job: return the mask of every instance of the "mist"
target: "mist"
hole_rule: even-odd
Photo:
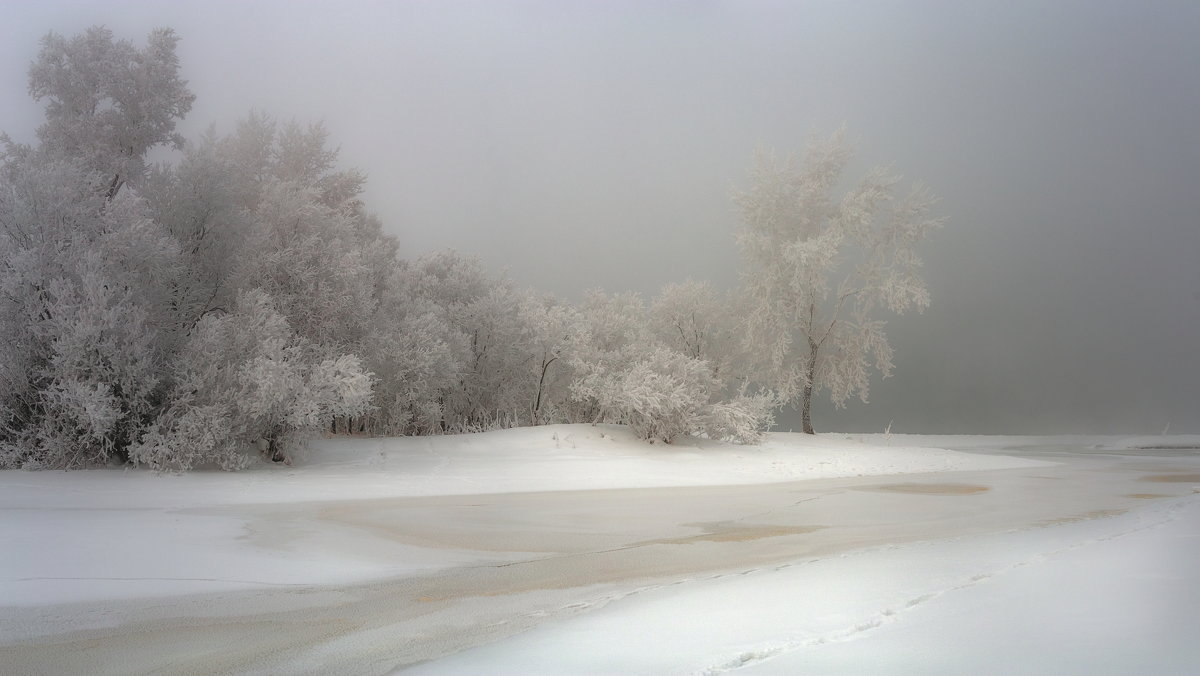
[[[822,400],[815,414],[818,430],[940,433],[1144,433],[1200,431],[1195,345],[1200,337],[1200,196],[1194,186],[1200,171],[1200,93],[1195,86],[1200,8],[1191,3],[916,3],[555,2],[265,3],[42,3],[3,9],[0,126],[18,141],[32,141],[42,111],[25,93],[26,69],[46,31],[72,35],[97,22],[138,43],[153,26],[172,26],[179,34],[182,71],[198,101],[179,131],[194,139],[211,124],[226,132],[252,108],[284,120],[325,121],[343,163],[368,173],[367,204],[399,240],[406,259],[449,247],[506,271],[516,281],[574,301],[592,287],[654,294],[664,283],[696,277],[726,288],[737,283],[739,262],[733,236],[739,218],[730,197],[745,183],[757,147],[801,153],[807,138],[845,125],[858,148],[852,178],[881,163],[932,188],[948,221],[923,250],[933,303],[926,312],[888,320],[897,369],[891,378],[875,381],[868,406],[855,401],[839,412]]]

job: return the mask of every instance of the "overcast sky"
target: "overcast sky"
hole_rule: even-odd
[[[72,35],[97,22],[139,43],[153,26],[172,26],[181,36],[182,70],[198,100],[181,130],[192,138],[211,123],[226,132],[252,108],[286,120],[325,121],[346,165],[362,168],[371,178],[366,200],[411,257],[447,247],[481,258],[521,282],[575,301],[589,287],[652,293],[666,282],[692,277],[730,287],[739,273],[733,233],[739,222],[729,196],[744,181],[757,146],[799,152],[808,136],[846,125],[858,151],[854,173],[884,162],[939,194],[948,223],[924,248],[933,301],[929,311],[889,321],[897,366],[894,377],[875,383],[870,404],[813,413],[817,430],[895,431],[1005,433],[1136,433],[1200,431],[1200,3],[1123,1],[865,2],[503,2],[120,2],[0,1],[0,127],[19,140],[32,140],[41,109],[26,97],[26,69],[47,30]]]

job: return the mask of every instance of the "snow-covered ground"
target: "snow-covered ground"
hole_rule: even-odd
[[[1199,598],[1200,515],[1198,437],[934,437],[776,434],[754,448],[698,440],[648,446],[619,427],[574,425],[433,438],[327,440],[316,442],[290,466],[262,466],[242,473],[198,472],[175,476],[138,471],[0,472],[0,673],[180,673],[388,673],[405,664],[418,673],[695,673],[746,670],[751,673],[1088,673],[1193,672],[1200,652],[1186,640],[1200,629],[1189,610]],[[1013,646],[1030,646],[1016,663]]]
[[[1135,513],[1035,530],[872,548],[830,557],[720,574],[672,586],[647,589],[588,614],[539,627],[520,636],[405,670],[404,674],[716,674],[732,672],[751,674],[1200,674],[1200,616],[1195,611],[1200,605],[1200,501],[1187,498],[1161,503]]]

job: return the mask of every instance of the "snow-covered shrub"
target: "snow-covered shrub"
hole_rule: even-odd
[[[671,289],[649,311],[666,313],[666,317],[650,318],[638,294],[590,293],[581,312],[582,322],[570,357],[574,379],[570,389],[575,411],[577,421],[627,423],[641,438],[669,442],[682,433],[753,444],[772,423],[775,400],[770,394],[726,396],[729,386],[718,375],[713,363],[696,355],[710,352],[716,360],[727,356],[716,345],[729,342],[729,318],[716,311],[711,289],[695,283]]]
[[[596,401],[599,420],[628,424],[642,439],[670,442],[678,435],[693,432],[699,428],[701,417],[715,383],[705,362],[690,358],[665,348],[660,347],[636,359],[625,368],[613,369],[600,362],[585,366],[573,387],[573,396]]]
[[[705,408],[700,420],[700,426],[705,436],[710,439],[728,441],[743,444],[753,444],[762,440],[764,434],[774,423],[774,410],[779,406],[776,397],[770,394],[739,395],[728,400],[711,403]]]
[[[370,402],[372,377],[352,354],[321,358],[311,344],[296,334],[263,291],[243,292],[233,313],[222,316],[211,314],[201,319],[178,358],[171,400],[151,431],[132,449],[131,458],[159,469],[185,469],[199,464],[214,463],[228,470],[246,465],[261,444],[272,458],[280,460],[288,447],[321,430],[333,416],[364,414]]]

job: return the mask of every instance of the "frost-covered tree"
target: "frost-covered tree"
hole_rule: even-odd
[[[362,354],[377,378],[376,412],[372,414],[372,431],[391,434],[426,434],[543,423],[564,420],[571,371],[566,361],[576,330],[575,309],[533,294],[516,290],[508,279],[486,272],[479,261],[450,252],[441,252],[395,266]]]
[[[838,407],[854,394],[867,401],[872,363],[885,377],[891,373],[893,356],[879,311],[902,313],[913,308],[921,310],[930,303],[915,246],[943,222],[929,213],[937,200],[919,184],[898,197],[899,178],[884,169],[875,169],[839,199],[835,196],[851,153],[842,131],[827,140],[811,142],[803,165],[768,153],[759,155],[748,189],[737,197],[744,221],[737,238],[743,255],[748,349],[759,357],[755,377],[787,401],[800,402],[805,433],[813,433],[810,416],[811,398],[824,388]]]
[[[321,125],[278,125],[267,116],[252,114],[239,123],[234,133],[221,138],[212,131],[187,148],[178,167],[159,167],[147,181],[155,217],[170,228],[189,257],[191,286],[180,294],[184,312],[193,322],[207,311],[228,307],[238,292],[258,287],[266,290],[297,332],[314,343],[348,349],[358,347],[367,333],[397,254],[395,240],[382,234],[379,221],[365,212],[360,199],[364,178],[358,171],[336,169],[337,151],[328,147],[327,133]]]
[[[450,322],[463,333],[468,352],[459,387],[451,391],[447,401],[447,413],[458,422],[449,429],[486,429],[492,427],[506,427],[529,423],[532,384],[528,376],[531,361],[529,328],[523,323],[520,308],[522,295],[508,284],[498,280],[487,292],[460,306]]]
[[[187,330],[205,314],[212,311],[228,311],[235,301],[237,292],[237,273],[247,252],[247,240],[254,232],[252,217],[258,194],[250,192],[241,180],[225,139],[220,138],[211,129],[196,142],[188,144],[177,165],[159,165],[152,168],[142,187],[154,220],[167,228],[179,244],[182,254],[182,270],[177,283],[175,313],[177,322]]]
[[[394,435],[421,435],[441,433],[444,429],[446,394],[459,385],[460,357],[465,350],[460,334],[449,325],[438,311],[419,299],[400,297],[386,300],[371,333],[366,340],[363,355],[366,365],[376,376],[372,411],[368,428],[373,434]]]
[[[587,294],[580,308],[580,322],[574,348],[570,354],[570,365],[577,379],[572,383],[569,418],[573,422],[622,422],[611,418],[611,411],[606,412],[595,394],[598,389],[594,385],[581,392],[577,384],[590,375],[594,378],[602,373],[616,374],[631,368],[642,352],[657,345],[646,323],[644,302],[639,294],[630,292],[610,294],[595,289]]]
[[[330,417],[359,415],[367,411],[371,398],[371,377],[355,355],[321,356],[310,342],[295,333],[264,291],[254,289],[240,295],[231,314],[210,313],[201,319],[174,364],[174,385],[169,405],[152,428],[132,450],[131,459],[159,469],[184,469],[210,463],[229,470],[242,467],[255,457],[255,450],[263,450],[272,460],[282,460],[287,449],[325,427]]]
[[[94,28],[70,40],[50,33],[29,71],[29,93],[46,104],[46,122],[38,129],[38,147],[21,146],[4,137],[0,188],[0,333],[4,333],[0,357],[0,465],[73,466],[122,456],[152,418],[160,399],[163,367],[171,342],[179,333],[171,318],[175,304],[180,250],[170,233],[154,220],[144,200],[121,187],[144,177],[145,153],[155,145],[180,143],[174,124],[190,108],[192,97],[179,77],[173,32],[153,31],[143,49],[115,39],[107,29]]]
[[[567,421],[570,387],[574,374],[570,366],[571,356],[578,347],[580,316],[577,309],[550,298],[530,294],[521,301],[518,318],[528,333],[527,348],[529,354],[524,378],[531,383],[537,383],[532,388],[532,399],[529,403],[529,422],[534,425]]]
[[[43,38],[41,51],[29,72],[29,92],[36,101],[46,100],[46,119],[37,134],[45,150],[56,155],[78,159],[86,169],[97,172],[106,180],[105,196],[111,200],[126,183],[140,179],[145,170],[145,153],[161,143],[181,147],[183,139],[175,130],[175,123],[190,110],[194,97],[178,74],[177,37],[169,28],[151,31],[146,46],[140,49],[125,40],[115,40],[110,29],[94,26],[82,34],[68,39],[52,32]]]
[[[30,70],[30,93],[47,107],[35,148],[4,139],[0,168],[0,466],[75,466],[135,453],[135,459],[165,468],[211,461],[234,466],[257,438],[277,457],[287,444],[341,416],[360,416],[371,408],[371,381],[357,356],[374,332],[380,300],[396,264],[395,245],[361,204],[362,174],[338,170],[323,127],[290,124],[280,129],[268,117],[252,115],[228,138],[211,132],[187,148],[180,163],[146,172],[145,153],[156,145],[184,146],[174,127],[194,98],[178,75],[174,33],[155,30],[143,49],[115,39],[107,29],[94,28],[72,39],[50,34]]]
[[[188,264],[187,285],[179,291],[181,324],[191,327],[209,312],[227,312],[238,295],[258,288],[271,297],[273,306],[286,318],[291,328],[326,359],[353,354],[392,374],[377,357],[396,348],[397,336],[383,336],[377,327],[388,319],[380,316],[381,302],[397,265],[395,240],[382,234],[379,221],[365,212],[360,199],[364,178],[357,171],[336,168],[337,151],[329,148],[327,134],[322,125],[277,124],[266,116],[252,113],[229,135],[221,138],[211,131],[196,144],[189,145],[179,166],[158,168],[147,181],[156,215],[181,242]],[[341,428],[366,429],[366,419],[342,420]]]
[[[456,383],[444,391],[440,402],[444,431],[478,430],[532,423],[538,413],[547,413],[546,402],[538,403],[539,386],[544,396],[557,381],[554,355],[556,338],[539,335],[543,331],[553,331],[552,326],[543,323],[528,294],[516,289],[509,279],[486,272],[478,260],[447,251],[423,257],[410,266],[408,276],[411,296],[421,299],[432,308],[457,337],[446,342],[456,348]],[[543,379],[542,365],[551,381]]]
[[[347,349],[359,341],[369,328],[377,300],[374,273],[367,265],[371,259],[352,215],[323,204],[315,188],[293,182],[275,181],[266,185],[254,215],[255,228],[239,261],[238,279],[234,286],[239,289],[260,288],[269,293],[297,332],[314,343]]]
[[[162,213],[183,240],[192,244],[204,277],[213,288],[199,294],[215,297],[214,304],[241,290],[263,288],[299,334],[317,344],[345,350],[357,347],[369,330],[382,290],[397,256],[395,240],[382,234],[379,221],[364,212],[360,198],[364,180],[360,172],[336,169],[336,151],[328,147],[327,131],[320,125],[285,124],[280,131],[269,117],[251,114],[230,137],[205,143],[190,151],[164,192]]]
[[[648,309],[648,321],[656,337],[674,350],[692,358],[706,361],[712,370],[713,377],[723,381],[736,390],[746,383],[742,354],[739,305],[731,296],[718,292],[710,283],[690,279],[680,283],[665,285]]]
[[[159,400],[162,368],[175,328],[171,321],[172,288],[180,253],[172,237],[149,217],[145,202],[129,191],[107,199],[104,178],[75,162],[28,150],[5,156],[0,188],[0,465],[68,467],[120,457],[148,422]]]
[[[770,421],[771,394],[754,394],[737,338],[743,322],[709,285],[692,282],[668,287],[649,309],[636,294],[593,294],[580,309],[525,291],[472,259],[444,252],[409,263],[397,258],[397,245],[362,203],[364,175],[337,167],[337,155],[322,125],[281,124],[253,112],[225,136],[212,129],[189,144],[174,129],[194,100],[180,76],[173,31],[154,30],[141,48],[96,27],[72,39],[49,34],[30,70],[29,93],[46,107],[35,147],[0,140],[0,466],[67,467],[124,458],[165,470],[210,464],[241,467],[260,450],[275,460],[320,429],[392,434],[428,434],[575,420],[627,422],[644,438],[668,441],[682,433],[752,441]],[[177,162],[147,167],[146,152],[161,145],[181,150]]]

